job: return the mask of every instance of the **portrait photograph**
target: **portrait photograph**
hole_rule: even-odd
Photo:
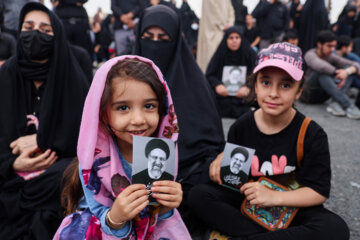
[[[246,81],[247,67],[245,66],[224,66],[222,76],[222,81],[226,88],[230,96],[235,96],[237,91],[244,85]]]
[[[256,150],[242,146],[229,143],[226,143],[220,171],[222,181],[224,186],[232,189],[238,191],[242,184],[247,183],[251,165],[252,158]]]
[[[175,166],[175,145],[173,141],[167,139],[163,139],[150,137],[137,136],[133,136],[133,142],[132,183],[135,184],[136,183],[145,184],[147,189],[150,190],[153,182],[163,180],[174,180]],[[156,204],[156,200],[151,197],[151,191],[150,193],[150,204]]]

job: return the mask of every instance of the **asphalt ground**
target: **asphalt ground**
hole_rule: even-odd
[[[325,206],[330,210],[338,214],[345,220],[349,227],[351,240],[360,240],[360,120],[352,120],[346,117],[336,117],[327,112],[325,104],[309,105],[297,102],[295,107],[304,114],[310,117],[323,127],[328,136],[331,158],[332,177],[330,198],[326,201]],[[222,119],[225,137],[227,135],[228,129],[235,120],[226,118]]]

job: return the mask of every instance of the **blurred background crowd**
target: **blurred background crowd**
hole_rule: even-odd
[[[62,22],[70,48],[88,79],[91,83],[93,73],[102,63],[115,56],[134,53],[136,38],[136,26],[145,8],[155,5],[165,5],[171,8],[180,16],[182,34],[197,63],[210,82],[218,98],[229,96],[219,83],[211,80],[211,71],[214,70],[209,64],[224,37],[229,37],[225,32],[231,27],[236,27],[239,31],[242,47],[235,55],[248,59],[254,52],[243,49],[247,42],[255,53],[275,42],[286,41],[299,46],[302,50],[304,55],[308,50],[317,47],[317,35],[322,30],[329,30],[340,39],[333,52],[340,56],[356,62],[360,62],[360,0],[341,1],[342,9],[336,9],[339,13],[336,18],[331,10],[333,6],[339,8],[339,1],[323,0],[264,0],[248,2],[249,7],[241,0],[226,0],[222,1],[210,0],[196,2],[184,0],[180,3],[173,0],[110,0],[103,5],[110,7],[110,11],[105,13],[100,6],[94,15],[90,17],[85,7],[96,3],[86,0],[32,0],[0,0],[0,66],[16,52],[16,42],[19,24],[19,13],[23,5],[32,1],[40,1],[55,13]],[[255,61],[235,62],[224,64],[229,65],[247,64],[249,74]],[[221,116],[237,118],[242,112],[234,113],[226,113]],[[352,80],[351,87],[358,88],[359,78]],[[191,6],[195,7],[201,4],[201,12],[197,14]],[[243,93],[236,97],[241,98],[247,94]],[[360,100],[356,100],[356,106],[360,105]],[[355,118],[360,118],[358,111]]]
[[[113,56],[131,52],[135,35],[132,30],[143,9],[151,5],[163,4],[172,7],[181,16],[183,32],[189,46],[195,55],[198,46],[199,16],[207,17],[213,12],[201,10],[201,1],[188,1],[182,1],[181,5],[175,0],[166,1],[162,0],[110,1],[103,3],[106,13],[100,6],[94,15],[88,15],[86,6],[100,5],[93,0],[41,0],[61,18],[65,27],[68,39],[71,44],[79,46],[87,50],[95,66]],[[330,10],[334,7],[342,7],[344,3],[340,4],[335,1],[325,0],[323,5],[327,13],[327,18],[320,21],[314,21],[319,17],[316,13],[321,13],[322,9],[303,9],[304,4],[309,1],[292,0],[278,1],[284,5],[289,18],[280,31],[279,36],[284,37],[285,33],[289,32],[290,36],[300,36],[300,45],[305,53],[308,47],[303,39],[305,28],[317,28],[316,30],[331,28],[338,35],[348,35],[354,38],[359,37],[360,18],[358,12],[359,1],[349,0],[339,15],[330,20]],[[265,19],[259,15],[259,5],[261,1],[256,5],[255,1],[247,1],[249,6],[245,5],[242,0],[231,0],[234,11],[234,24],[245,30],[245,36],[256,50],[262,42],[269,39],[268,32],[273,31],[265,24],[260,23]],[[21,8],[25,3],[33,0],[0,0],[0,12],[1,44],[2,48],[8,51],[1,51],[0,62],[14,54],[15,43],[11,40],[16,39],[18,24],[18,16]],[[116,44],[116,33],[119,29],[124,30],[125,27],[132,34],[121,44]],[[119,17],[122,11],[134,13],[132,20],[125,23]],[[354,53],[360,53],[357,39],[354,45]],[[215,49],[221,41],[211,43]],[[125,2],[119,5],[115,2]],[[304,20],[300,20],[302,14]],[[213,52],[209,52],[210,58]]]

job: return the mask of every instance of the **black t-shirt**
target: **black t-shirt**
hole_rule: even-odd
[[[309,187],[325,197],[329,197],[331,176],[330,157],[327,136],[323,129],[319,125],[313,121],[310,123],[305,136],[304,145],[304,157],[301,163],[301,167],[297,167],[296,151],[298,134],[303,120],[306,117],[298,111],[291,123],[281,131],[275,134],[268,135],[263,133],[257,128],[254,117],[254,112],[249,112],[242,116],[231,126],[228,136],[228,142],[255,149],[256,151],[252,161],[250,176],[256,178],[262,176],[266,176],[287,177],[295,173],[297,182],[303,186]]]

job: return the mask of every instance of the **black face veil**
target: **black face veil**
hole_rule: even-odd
[[[143,24],[140,26],[140,30],[141,36],[145,31],[151,27],[161,27],[170,37],[171,41],[154,41],[147,39],[142,39],[140,36],[140,49],[142,56],[151,59],[160,69],[163,73],[167,72],[169,66],[174,53],[176,47],[176,43],[175,41],[178,37],[178,32],[179,24],[176,13],[173,11],[167,11],[168,9],[164,8],[164,12],[146,11],[143,16],[142,21]]]
[[[179,16],[171,9],[162,5],[146,8],[141,17],[137,28],[135,54],[147,57],[159,65],[171,90],[175,107],[175,111],[177,112],[180,131],[179,138],[179,160],[180,168],[179,177],[183,168],[207,157],[214,156],[222,150],[222,145],[224,140],[221,122],[220,118],[216,109],[215,101],[209,85],[204,75],[199,68],[182,35]],[[170,35],[171,41],[168,46],[169,52],[159,53],[160,49],[156,51],[147,43],[151,40],[144,41],[141,38],[142,33],[150,26],[156,26],[161,28]],[[164,72],[161,66],[165,60],[167,64]],[[165,46],[163,41],[156,44]]]

